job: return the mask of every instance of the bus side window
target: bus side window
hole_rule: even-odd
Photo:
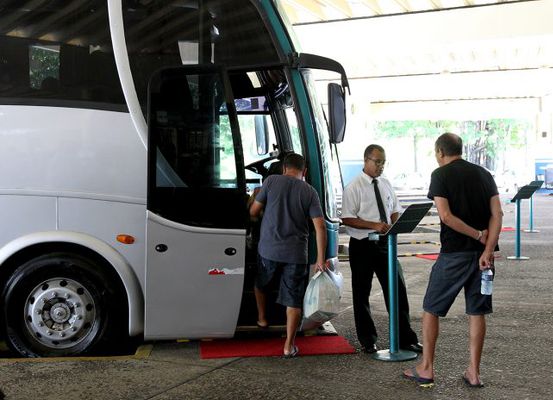
[[[29,79],[28,75],[29,61],[26,44],[25,40],[25,46],[20,46],[23,42],[22,39],[4,36],[0,36],[0,97],[15,97],[21,93],[29,92]]]
[[[92,0],[86,2],[88,6],[76,7],[62,7],[56,2],[8,2],[2,5],[2,22],[11,21],[12,25],[0,26],[0,97],[5,104],[25,104],[79,108],[105,109],[115,111],[126,111],[126,106],[115,63],[110,37],[107,4],[106,0]],[[16,28],[18,35],[6,33]]]
[[[215,72],[185,73],[178,69],[170,69],[159,73],[160,78],[153,79],[149,105],[151,149],[155,155],[150,161],[155,169],[155,182],[149,181],[148,208],[160,215],[178,222],[191,225],[215,227],[243,227],[245,223],[245,195],[237,167],[242,162],[237,158],[236,145],[227,110],[220,95],[225,89],[219,74]]]

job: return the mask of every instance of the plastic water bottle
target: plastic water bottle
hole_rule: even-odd
[[[481,271],[481,294],[484,295],[491,295],[493,290],[493,283],[494,275],[492,270],[490,269],[486,269]]]

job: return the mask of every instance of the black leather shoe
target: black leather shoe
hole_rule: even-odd
[[[423,351],[423,346],[422,344],[417,342],[417,343],[410,344],[405,346],[401,346],[399,347],[403,350],[406,350],[418,353],[422,353]]]
[[[368,354],[372,354],[378,351],[377,345],[373,344],[372,345],[364,346],[362,349],[363,352]]]

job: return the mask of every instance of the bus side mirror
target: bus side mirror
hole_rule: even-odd
[[[267,120],[264,115],[255,115],[254,120],[255,132],[257,152],[258,155],[266,155],[269,151],[269,132],[267,124]]]
[[[328,83],[328,97],[330,140],[331,144],[337,144],[343,141],[345,133],[346,119],[345,98],[345,94],[341,85],[334,83]]]

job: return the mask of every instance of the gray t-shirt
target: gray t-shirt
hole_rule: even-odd
[[[258,252],[262,257],[273,261],[291,263],[304,264],[308,263],[308,250],[309,220],[313,218],[322,217],[323,214],[317,192],[308,183],[293,177],[282,175],[271,175],[265,181],[255,200],[265,205],[261,228]]]

